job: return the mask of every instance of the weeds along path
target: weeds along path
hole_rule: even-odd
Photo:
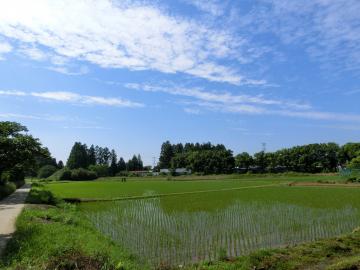
[[[27,196],[31,185],[27,184],[22,187],[18,189],[12,194],[6,198],[0,201],[0,257],[5,247],[7,242],[15,231],[16,227],[15,226],[15,222],[17,217],[21,212],[25,204],[25,200]]]
[[[233,188],[218,189],[212,190],[192,191],[188,192],[168,193],[156,194],[150,195],[130,196],[124,197],[110,198],[112,199],[104,198],[105,199],[97,198],[99,199],[93,198],[64,198],[65,201],[72,202],[98,202],[115,201],[128,200],[145,199],[162,197],[177,196],[193,194],[209,193],[218,192],[229,191],[233,191],[247,189],[263,188],[265,187],[282,186],[287,185],[290,183],[285,183],[281,182],[283,183],[278,183],[262,185],[253,186],[249,186]]]

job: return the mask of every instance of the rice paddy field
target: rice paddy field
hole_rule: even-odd
[[[160,265],[179,266],[205,260],[216,260],[220,257],[233,257],[247,254],[257,249],[279,247],[335,236],[350,232],[360,224],[360,187],[313,187],[289,186],[288,183],[300,180],[293,177],[285,178],[270,177],[266,178],[183,181],[151,180],[120,182],[115,180],[87,182],[49,184],[47,187],[58,196],[65,198],[89,198],[104,199],[117,198],[111,201],[82,202],[79,207],[97,229],[133,254],[143,263],[155,268]],[[132,196],[143,196],[136,199]]]

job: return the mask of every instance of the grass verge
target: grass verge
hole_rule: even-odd
[[[298,245],[294,247],[268,250],[260,250],[249,255],[233,259],[223,258],[223,261],[213,262],[204,262],[185,269],[190,270],[248,270],[252,269],[271,270],[317,269],[332,270],[355,270],[360,269],[360,227],[352,233],[344,236]]]
[[[93,227],[76,207],[76,206],[58,201],[56,206],[40,204],[27,206],[17,220],[16,225],[17,229],[11,240],[9,241],[2,258],[0,262],[0,269],[14,269],[18,270],[27,269],[35,269],[39,270],[46,269],[68,270],[72,269],[95,270],[147,269],[143,266],[140,268],[137,264],[135,258],[131,256],[123,249],[97,231]],[[40,187],[36,187],[36,191],[27,199],[31,201],[41,202],[41,197],[48,199],[48,196],[45,196],[39,192]]]

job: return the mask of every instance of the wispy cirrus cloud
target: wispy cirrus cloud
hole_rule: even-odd
[[[26,119],[37,120],[56,121],[65,121],[66,119],[66,118],[62,116],[46,115],[39,115],[29,114],[11,113],[0,113],[0,118],[11,119]]]
[[[78,94],[73,92],[63,91],[57,91],[35,92],[27,92],[11,90],[0,90],[0,95],[6,96],[10,96],[35,97],[44,100],[50,100],[70,103],[79,104],[99,105],[120,107],[137,108],[144,107],[143,103],[134,102],[126,99],[110,97],[93,96],[83,95]]]
[[[89,68],[84,65],[78,65],[71,62],[69,58],[58,55],[55,53],[39,49],[36,45],[32,44],[30,45],[23,45],[17,49],[17,53],[22,56],[27,57],[34,61],[43,62],[48,66],[44,67],[49,70],[68,75],[83,75],[89,73]]]
[[[298,109],[308,109],[312,107],[309,104],[291,101],[275,99],[266,98],[260,95],[233,94],[227,91],[207,91],[201,88],[194,88],[180,87],[169,85],[164,86],[145,84],[129,83],[124,86],[131,89],[141,90],[149,92],[162,92],[167,93],[172,95],[183,96],[187,97],[194,98],[203,102],[210,102],[222,104],[250,104],[276,106],[283,107],[285,108],[290,107]]]
[[[273,34],[281,40],[285,45],[293,45],[304,48],[305,52],[315,61],[319,62],[322,67],[336,69],[340,71],[360,71],[360,2],[356,0],[345,0],[331,1],[323,0],[301,1],[291,1],[261,0],[259,1],[254,1],[251,11],[238,17],[238,24],[250,35],[269,33]]]
[[[172,15],[163,8],[138,1],[116,1],[104,0],[96,1],[86,0],[70,1],[56,1],[42,0],[34,1],[9,0],[0,2],[0,34],[17,41],[26,46],[40,46],[49,50],[52,54],[67,58],[90,62],[105,68],[126,68],[132,70],[154,70],[166,73],[184,73],[212,81],[229,83],[237,85],[246,84],[265,84],[263,79],[249,78],[237,69],[223,64],[220,62],[251,57],[249,51],[245,50],[249,45],[246,39],[231,34],[228,30],[211,27],[201,22],[179,16]],[[31,58],[40,58],[39,54],[31,48],[26,52]]]
[[[164,86],[130,83],[125,85],[127,88],[151,92],[160,92],[191,99],[179,102],[185,105],[184,111],[188,113],[200,113],[202,109],[218,112],[227,113],[234,113],[256,115],[274,115],[288,117],[292,117],[316,120],[327,120],[351,122],[360,122],[360,115],[356,114],[352,114],[328,112],[319,111],[315,110],[310,104],[302,102],[280,99],[268,98],[258,95],[233,94],[226,91],[209,91],[199,88],[193,88],[177,87],[169,85]]]
[[[223,15],[225,11],[225,7],[226,1],[222,0],[209,0],[205,1],[199,0],[182,0],[186,3],[194,6],[201,11],[208,13],[214,16],[219,16]]]

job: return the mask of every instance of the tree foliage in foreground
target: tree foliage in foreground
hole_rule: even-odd
[[[41,158],[50,156],[47,149],[42,147],[42,146],[38,139],[26,133],[29,131],[26,127],[18,123],[14,122],[4,121],[6,122],[0,122],[0,181],[4,182],[2,175],[6,172],[16,171],[18,175],[23,175],[25,170],[33,169],[36,164],[36,158],[39,157]]]

